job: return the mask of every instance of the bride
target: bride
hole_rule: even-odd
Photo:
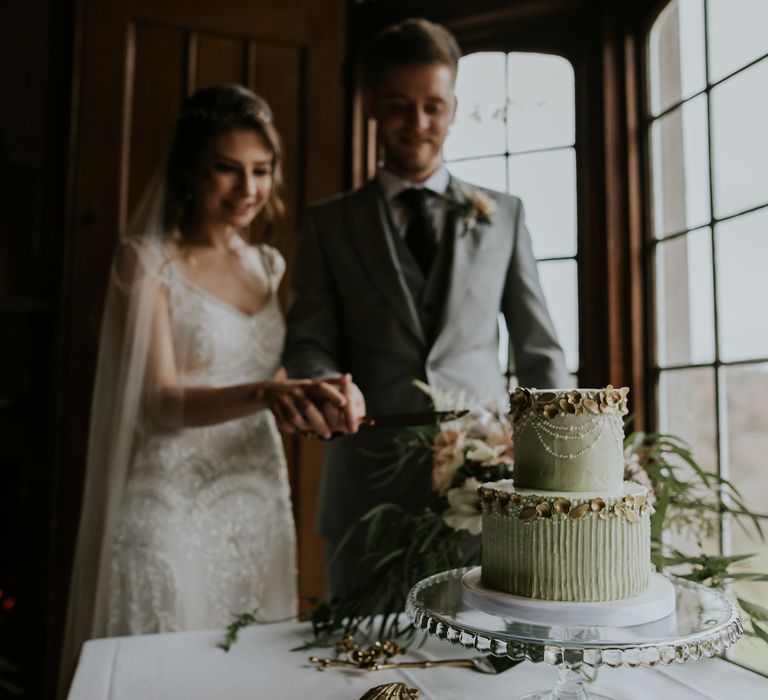
[[[85,638],[217,627],[227,624],[233,612],[256,609],[259,620],[283,619],[296,613],[296,545],[285,457],[271,408],[282,415],[299,401],[308,430],[326,422],[317,419],[323,410],[344,411],[344,379],[293,381],[277,380],[285,323],[275,295],[286,265],[278,250],[263,243],[250,245],[243,233],[261,212],[269,221],[284,209],[276,191],[281,183],[280,144],[267,103],[241,86],[205,88],[187,100],[180,115],[164,174],[149,190],[115,255],[103,323],[93,405],[84,499],[74,565],[63,660],[69,672]]]

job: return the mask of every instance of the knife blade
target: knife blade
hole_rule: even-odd
[[[361,425],[366,425],[370,427],[409,427],[434,424],[441,422],[445,422],[459,418],[467,414],[469,410],[455,410],[451,411],[434,411],[412,412],[393,414],[385,414],[370,416],[365,416],[361,421]]]

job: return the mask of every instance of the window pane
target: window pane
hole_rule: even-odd
[[[577,246],[575,153],[573,148],[564,149],[509,157],[509,191],[522,198],[525,208],[527,226],[532,236],[534,252],[537,258],[548,257],[563,257],[575,255]]]
[[[672,0],[660,14],[651,31],[649,41],[651,111],[655,116],[677,102],[702,90],[705,86],[704,13],[702,0]]]
[[[659,384],[659,426],[661,432],[675,435],[687,442],[700,466],[709,471],[715,471],[717,467],[715,376],[712,367],[662,371]]]
[[[569,61],[559,56],[529,53],[509,53],[508,58],[508,105],[507,118],[509,150],[513,152],[570,145],[574,143],[575,128],[574,71]]]
[[[748,507],[756,512],[768,515],[768,480],[766,476],[766,456],[768,452],[768,413],[757,408],[756,397],[768,395],[768,363],[725,367],[721,368],[721,390],[725,391],[727,436],[724,445],[728,459],[729,478],[740,491]]]
[[[714,326],[714,302],[712,272],[712,246],[710,228],[705,228],[658,244],[656,251],[656,316],[658,365],[662,366],[705,363],[713,361],[715,356]]]
[[[738,568],[734,566],[734,571],[744,571],[762,573],[768,572],[768,542],[761,542],[758,536],[753,535],[752,531],[744,532],[738,525],[732,528],[732,550],[734,554],[750,554],[755,555]],[[768,647],[764,641],[747,636],[744,636],[727,654],[728,658],[757,671],[768,676]],[[757,581],[740,581],[732,586],[731,590],[734,596],[765,607],[766,599],[766,583]],[[763,530],[768,526],[768,522],[763,519],[762,524]]]
[[[714,82],[768,52],[768,3],[764,0],[709,0],[707,12],[708,16],[710,83]]]
[[[501,192],[506,192],[506,160],[504,156],[459,161],[446,164],[447,168],[452,174],[461,179],[472,184]]]
[[[765,456],[768,452],[768,419],[763,411],[755,410],[755,401],[749,397],[763,396],[768,390],[768,363],[722,368],[721,373],[721,386],[725,396],[727,435],[725,446],[729,464],[729,478],[740,491],[748,506],[756,512],[768,513],[768,481],[765,477]],[[730,528],[730,549],[732,554],[757,554],[741,570],[768,573],[768,542],[762,542],[749,524],[745,523],[747,532],[735,521]],[[729,657],[768,674],[768,648],[764,643],[752,645],[740,642]],[[734,594],[749,601],[765,604],[765,583],[744,581],[734,586]],[[768,527],[768,521],[763,521],[762,528]]]
[[[460,59],[456,82],[457,114],[444,148],[444,156],[448,159],[494,154],[503,155],[506,151],[504,111],[506,97],[505,88],[505,68],[506,54],[501,52],[483,52],[467,55]]]
[[[548,309],[552,317],[560,344],[564,350],[567,368],[571,373],[576,373],[579,365],[578,342],[578,302],[577,263],[572,260],[539,262],[538,267],[541,282]]]
[[[654,234],[656,238],[662,238],[669,234],[696,227],[709,222],[710,212],[706,96],[702,95],[686,103],[653,123],[651,133],[654,220]]]
[[[756,537],[751,537],[737,526],[733,529],[732,549],[734,554],[751,554],[756,555],[743,564],[734,567],[734,571],[746,571],[754,573],[768,573],[768,543],[762,542]],[[757,671],[768,676],[768,647],[763,640],[745,635],[740,639],[739,643],[730,648],[727,653],[727,658]],[[734,596],[765,607],[766,603],[766,583],[757,581],[741,581],[731,586],[730,590]],[[768,527],[768,523],[764,519],[761,524],[764,530]]]
[[[720,353],[721,359],[727,361],[768,357],[768,304],[766,300],[765,273],[768,269],[768,209],[761,210],[726,221],[716,226],[715,235],[718,284],[717,294]]]
[[[768,202],[768,98],[768,59],[766,59],[712,89],[713,169],[715,215],[719,218]]]

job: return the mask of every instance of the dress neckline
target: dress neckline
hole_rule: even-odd
[[[246,320],[253,320],[260,316],[274,300],[275,293],[267,279],[267,287],[268,291],[263,304],[255,311],[251,313],[245,311],[218,296],[188,279],[184,273],[178,268],[175,260],[170,262],[169,266],[175,275],[187,288],[233,314]]]

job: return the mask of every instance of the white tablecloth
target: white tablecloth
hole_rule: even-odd
[[[357,700],[370,687],[397,680],[420,690],[419,700],[465,700],[478,697],[487,700],[511,700],[531,691],[553,688],[558,670],[548,665],[525,662],[495,677],[463,668],[416,669],[369,672],[334,669],[320,671],[306,662],[309,654],[328,655],[328,649],[299,652],[289,651],[308,639],[308,627],[294,622],[248,627],[228,654],[216,646],[222,640],[221,630],[212,630],[92,640],[85,644],[69,696],[70,700],[281,700]],[[653,669],[601,668],[596,682],[588,688],[622,700],[702,700],[760,700],[768,698],[768,679],[723,660],[709,659]],[[474,652],[431,637],[424,646],[410,651],[404,659],[471,657]]]

